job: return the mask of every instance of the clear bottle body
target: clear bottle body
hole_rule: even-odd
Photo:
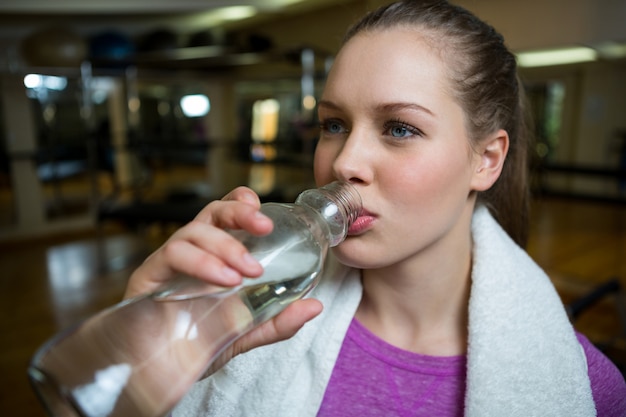
[[[274,221],[274,230],[269,236],[257,237],[238,231],[233,232],[264,267],[263,276],[252,279],[246,278],[241,286],[230,289],[219,289],[194,279],[181,277],[174,284],[156,292],[125,301],[100,313],[49,341],[34,357],[28,371],[35,390],[52,416],[106,417],[156,417],[166,415],[225,349],[240,337],[258,325],[273,317],[294,301],[305,296],[317,283],[328,248],[344,238],[349,224],[358,214],[361,205],[358,195],[350,194],[347,201],[336,201],[337,189],[328,196],[319,197],[317,189],[311,195],[294,204],[265,203],[260,209]],[[339,195],[356,192],[340,184]]]

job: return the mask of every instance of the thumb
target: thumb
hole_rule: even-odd
[[[252,331],[239,341],[242,343],[238,346],[237,353],[244,353],[256,347],[277,342],[287,339],[293,336],[308,322],[320,314],[323,310],[323,306],[321,302],[315,299],[310,298],[296,301],[290,305],[283,311],[273,318]]]
[[[323,306],[321,302],[315,299],[303,299],[293,303],[275,317],[256,328],[238,340],[221,354],[211,365],[207,370],[203,377],[205,377],[217,371],[231,359],[241,353],[244,353],[254,348],[287,339],[295,335],[306,323],[314,318],[322,312]]]

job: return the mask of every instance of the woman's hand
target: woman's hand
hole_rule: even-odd
[[[270,233],[273,227],[272,221],[259,211],[260,203],[258,196],[250,189],[245,187],[238,187],[227,195],[222,200],[211,202],[191,222],[179,229],[132,274],[125,293],[126,298],[154,291],[177,276],[183,274],[222,287],[229,287],[239,285],[244,277],[257,277],[263,273],[263,268],[248,252],[244,245],[223,229],[243,229],[255,235],[264,235]],[[234,343],[211,368],[216,370],[237,354],[245,352],[252,348],[286,339],[294,335],[303,325],[321,312],[322,304],[312,298],[295,302],[274,318],[255,329]]]
[[[259,212],[260,202],[257,195],[251,189],[240,187],[227,194],[222,200],[211,202],[189,223],[177,231],[132,274],[125,294],[126,298],[153,291],[178,275],[183,274],[220,286],[234,286],[240,284],[243,276],[254,277],[261,275],[263,270],[260,264],[251,256],[243,245],[223,229],[243,229],[255,235],[264,235],[271,232],[273,225],[270,219]]]

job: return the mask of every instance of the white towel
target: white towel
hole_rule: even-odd
[[[335,257],[329,257],[324,269],[324,278],[312,294],[324,304],[324,311],[311,322],[307,323],[295,336],[288,340],[256,349],[236,357],[214,375],[197,383],[174,411],[173,416],[180,417],[216,416],[223,417],[274,417],[315,416],[319,407],[346,332],[360,301],[361,295],[360,272],[337,263]]]
[[[466,416],[520,417],[543,416],[596,416],[588,375],[585,356],[554,287],[546,275],[521,248],[515,245],[484,207],[478,207],[474,216],[472,228],[475,243],[469,316],[469,337],[466,409]]]
[[[523,251],[512,242],[484,207],[477,207],[472,226],[474,248],[470,312],[466,417],[540,416],[587,417],[596,415],[583,351],[577,340],[557,294],[548,278]],[[289,340],[260,348],[234,358],[219,372],[197,383],[175,410],[174,417],[218,416],[223,417],[303,417],[316,415],[345,334],[359,303],[362,291],[358,271],[341,266],[330,256],[324,279],[312,295],[322,301],[325,307],[324,312]]]

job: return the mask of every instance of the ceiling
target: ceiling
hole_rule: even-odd
[[[278,15],[284,16],[295,13],[300,13],[346,2],[351,0],[53,0],[0,0],[0,36],[18,32],[25,27],[69,21],[76,27],[82,24],[105,24],[110,27],[126,25],[130,23],[141,25],[142,21],[158,22],[165,20],[172,29],[194,30],[194,28],[221,25],[240,25],[274,17]]]
[[[355,1],[356,0],[53,0],[0,0],[0,50],[14,48],[34,34],[45,33],[45,29],[68,28],[78,35],[87,38],[95,34],[113,31],[127,35],[135,39],[146,36],[164,29],[183,38],[190,37],[197,33],[235,30],[273,19],[284,19],[295,15]],[[188,51],[184,50],[176,50],[177,56],[157,57],[159,61],[174,62],[179,66],[181,61],[189,61],[192,65],[207,64],[205,55],[201,61],[196,57],[189,57],[180,55],[188,52],[207,54],[209,58],[220,51]]]
[[[252,6],[263,12],[271,12],[299,4],[307,3],[311,5],[329,3],[329,1],[319,0],[238,0],[234,1],[226,0],[109,0],[105,1],[91,0],[57,0],[53,1],[45,0],[0,0],[0,13],[25,14],[40,14],[44,13],[61,14],[81,14],[106,13],[119,14],[123,13],[146,14],[158,14],[166,12],[194,12],[207,11],[218,8],[233,6]]]
[[[86,38],[100,32],[117,31],[136,39],[160,29],[168,29],[185,39],[197,33],[218,31],[218,37],[227,31],[237,32],[241,29],[252,28],[259,22],[289,21],[290,16],[345,5],[344,9],[365,8],[377,4],[382,4],[385,0],[0,0],[0,65],[6,50],[13,45],[17,45],[29,35],[46,27],[67,28]],[[626,14],[626,3],[621,0],[611,0],[601,8],[594,0],[530,0],[521,4],[516,0],[456,0],[460,4],[469,8],[502,30],[513,50],[522,50],[578,45],[592,46],[606,43],[617,44],[623,57],[626,46],[623,19]],[[225,11],[249,13],[237,17],[229,16]],[[533,30],[528,30],[527,21],[533,21]],[[566,7],[572,12],[561,18]],[[563,20],[559,26],[553,24],[557,19]],[[327,18],[337,14],[328,12]],[[316,35],[313,39],[324,37]]]

